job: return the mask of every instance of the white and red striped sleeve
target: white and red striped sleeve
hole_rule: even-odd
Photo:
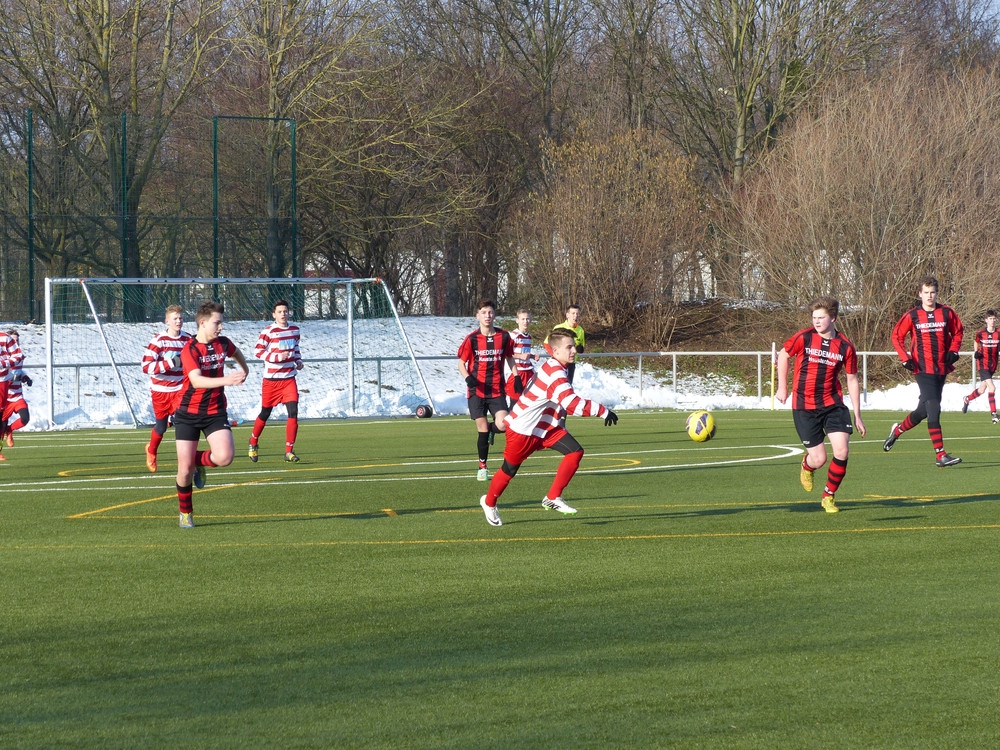
[[[166,332],[160,333],[151,340],[144,352],[141,363],[142,371],[151,377],[151,391],[172,392],[179,391],[184,383],[184,374],[181,366],[174,366],[171,362],[172,357],[179,357],[181,351],[192,336],[182,330],[177,337],[172,337]]]
[[[274,323],[263,330],[259,336],[255,348],[255,356],[265,362],[265,370],[264,379],[288,379],[296,376],[297,363],[301,361],[301,355],[299,347],[300,335],[298,326],[292,325],[283,328]]]
[[[599,403],[578,396],[569,382],[566,367],[554,359],[549,359],[537,372],[534,379],[528,388],[520,397],[505,420],[508,428],[520,434],[543,438],[553,431],[562,427],[566,413],[576,416],[605,416],[608,410]]]

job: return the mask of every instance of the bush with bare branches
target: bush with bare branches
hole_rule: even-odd
[[[748,250],[752,261],[751,279],[757,298],[784,304],[797,320],[799,308],[818,294],[838,296],[849,313],[848,332],[861,349],[888,349],[890,328],[902,311],[914,303],[917,278],[929,272],[940,278],[942,298],[970,320],[1000,301],[1000,260],[995,222],[1000,206],[1000,81],[994,73],[977,71],[960,75],[933,75],[922,69],[901,67],[893,75],[860,87],[853,81],[827,92],[812,116],[802,117],[748,183],[735,193],[725,240]]]
[[[694,160],[680,155],[663,140],[637,130],[602,138],[583,136],[547,150],[548,192],[529,201],[521,217],[517,239],[518,266],[523,272],[519,287],[555,315],[571,300],[583,305],[592,324],[621,329],[642,327],[653,341],[668,339],[673,302],[702,295],[704,273],[698,248],[707,227],[703,215],[704,196],[693,177]]]

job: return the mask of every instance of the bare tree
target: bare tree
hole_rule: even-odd
[[[755,296],[797,308],[821,293],[839,297],[849,311],[851,332],[857,344],[866,349],[886,349],[891,324],[915,298],[917,278],[933,272],[942,282],[941,295],[963,315],[974,316],[1000,299],[1000,243],[993,225],[1000,208],[1000,146],[995,135],[1000,125],[1000,81],[991,71],[968,71],[959,76],[929,74],[925,68],[898,67],[894,76],[860,87],[849,81],[831,91],[818,107],[816,117],[802,118],[777,149],[762,163],[758,175],[733,196],[731,242],[752,249],[751,279]]]
[[[174,115],[205,77],[204,59],[221,30],[222,0],[173,0],[162,4],[140,3],[117,5],[106,3],[67,4],[45,0],[5,0],[4,23],[0,29],[0,80],[32,109],[57,146],[91,184],[106,206],[102,214],[115,216],[123,248],[121,274],[129,276],[141,275],[138,220],[141,195],[157,162],[157,151]]]
[[[526,256],[523,265],[538,297],[554,315],[570,300],[586,305],[589,319],[608,328],[645,325],[644,334],[661,343],[670,334],[654,324],[668,319],[674,302],[683,299],[690,279],[702,273],[698,246],[706,228],[699,211],[704,197],[694,179],[694,161],[675,152],[665,141],[640,130],[599,138],[579,137],[562,146],[551,148],[547,158],[551,169],[550,190],[531,201],[525,215],[524,232],[518,245]]]

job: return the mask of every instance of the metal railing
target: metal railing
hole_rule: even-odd
[[[764,399],[764,382],[771,386],[771,368],[774,355],[773,351],[650,351],[646,352],[605,352],[578,354],[578,360],[606,358],[637,359],[638,388],[640,401],[643,393],[643,362],[645,358],[671,358],[671,371],[670,388],[674,391],[676,404],[678,389],[678,359],[685,357],[701,357],[724,356],[755,357],[757,374],[757,398]],[[860,360],[860,376],[862,388],[862,402],[867,404],[868,390],[868,370],[869,358],[885,356],[895,358],[899,357],[895,351],[857,352]],[[962,358],[968,356],[971,363],[970,382],[974,385],[977,381],[977,372],[971,352],[962,352]],[[456,360],[455,356],[440,355],[438,356],[416,356],[415,360]],[[765,380],[765,362],[768,369]],[[768,395],[773,396],[769,389]]]
[[[686,357],[755,357],[756,363],[757,397],[762,400],[765,395],[765,382],[769,388],[767,395],[774,396],[770,390],[772,351],[649,351],[645,352],[609,352],[589,353],[578,355],[580,360],[609,358],[637,360],[638,390],[641,401],[644,384],[644,359],[671,359],[671,375],[669,386],[674,392],[675,404],[677,400],[678,388],[679,359]],[[898,357],[895,351],[874,351],[870,352],[859,352],[862,393],[862,402],[867,404],[868,389],[868,366],[870,357]],[[89,363],[84,364],[53,364],[53,369],[75,369],[75,403],[80,406],[80,370],[106,367],[109,363]],[[381,388],[382,362],[407,361],[409,357],[353,357],[354,362],[376,362],[376,387]],[[453,355],[418,355],[413,358],[418,362],[427,361],[456,361],[457,357]],[[349,362],[348,357],[338,358],[309,358],[307,366]],[[961,353],[963,358],[968,354],[971,365],[970,383],[974,386],[977,381],[977,373],[974,360],[970,353]],[[141,362],[118,363],[119,368],[140,368]],[[255,368],[262,368],[264,363],[250,358],[248,365]],[[454,376],[459,381],[457,367]]]

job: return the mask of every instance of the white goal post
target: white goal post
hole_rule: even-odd
[[[225,307],[223,333],[241,349],[250,367],[250,376],[243,385],[226,388],[230,419],[251,421],[259,410],[263,363],[254,357],[254,346],[261,330],[272,322],[273,303],[284,298],[291,306],[293,323],[299,326],[304,369],[297,374],[300,394],[299,419],[413,415],[418,405],[434,405],[387,287],[381,279],[323,278],[194,278],[45,278],[46,380],[49,428],[100,426],[140,426],[154,423],[148,378],[140,364],[146,346],[155,335],[165,329],[163,321],[167,305],[180,304],[184,309],[184,331],[195,334],[194,312],[205,299],[222,302]]]

